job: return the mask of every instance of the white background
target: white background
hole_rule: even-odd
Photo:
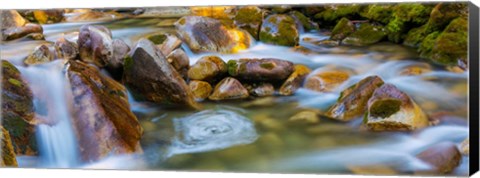
[[[377,2],[419,2],[414,0],[393,1],[381,0],[348,0],[344,1],[334,0],[243,0],[239,1],[223,0],[169,0],[129,0],[127,1],[113,0],[22,0],[0,0],[0,9],[36,9],[59,8],[84,8],[117,7],[175,6],[213,5],[246,5],[269,4],[306,4],[329,3],[354,3]],[[388,176],[358,176],[336,175],[310,175],[288,174],[261,174],[227,173],[174,172],[172,171],[132,171],[80,170],[62,170],[58,169],[54,170],[38,169],[0,168],[0,178],[22,178],[26,177],[45,178],[45,177],[52,178],[59,177],[66,178],[75,177],[88,178],[92,177],[113,178],[147,178],[151,177],[160,178],[166,178],[199,177],[218,178],[222,177],[235,178],[308,178],[320,177],[339,178],[343,177],[354,178],[380,178]],[[479,0],[473,0],[474,4],[480,5]],[[480,174],[478,173],[473,177],[480,178]],[[404,176],[389,176],[392,177],[406,177]],[[446,0],[436,0],[435,2]]]

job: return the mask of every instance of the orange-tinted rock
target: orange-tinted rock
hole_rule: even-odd
[[[305,82],[304,87],[308,89],[320,92],[330,92],[334,91],[337,87],[350,78],[350,74],[348,71],[342,70],[320,71],[315,70],[305,79]]]
[[[36,47],[32,53],[24,60],[24,63],[28,65],[41,64],[49,62],[53,60],[54,56],[54,55],[46,45],[41,45],[37,47]]]
[[[213,81],[217,79],[222,78],[227,72],[227,65],[220,57],[216,56],[205,56],[201,58],[188,70],[188,77],[193,80]]]
[[[308,67],[303,65],[298,64],[294,66],[294,70],[292,74],[288,77],[282,85],[279,90],[279,94],[284,95],[293,95],[298,88],[303,84],[305,78],[311,71]]]
[[[209,97],[210,100],[218,100],[237,99],[241,99],[249,97],[249,93],[237,79],[230,77],[226,77],[216,85],[213,92]]]
[[[189,84],[190,89],[192,92],[196,100],[200,101],[205,99],[209,97],[212,91],[213,90],[211,85],[207,82],[196,80],[192,80]]]
[[[2,39],[6,41],[17,39],[34,33],[43,33],[43,29],[41,25],[31,23],[27,23],[26,25],[18,27],[14,27],[8,28],[2,31]]]

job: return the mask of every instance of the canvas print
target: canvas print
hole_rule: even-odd
[[[469,2],[411,2],[407,3],[384,3],[217,6],[150,7],[79,9],[13,9],[1,11],[1,65],[2,71],[1,163],[1,167],[38,168],[161,170],[227,172],[336,174],[467,176],[469,171],[469,111],[468,107],[469,83],[468,32]]]

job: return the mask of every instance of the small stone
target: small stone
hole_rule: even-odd
[[[50,10],[35,10],[33,11],[33,15],[36,21],[41,24],[49,24],[61,22],[63,19],[64,21],[64,10],[60,9],[54,9]]]
[[[41,64],[49,62],[53,60],[53,54],[50,50],[46,45],[41,45],[37,47],[36,47],[32,53],[28,56],[27,57],[24,61],[25,64],[30,65]]]
[[[227,72],[227,66],[226,64],[220,57],[216,56],[205,56],[201,58],[188,70],[188,77],[193,80],[213,81],[217,79],[222,78]]]
[[[209,97],[212,91],[212,86],[207,82],[196,80],[192,80],[189,84],[190,89],[192,92],[195,99],[195,100],[200,101],[201,101]]]
[[[421,174],[425,173],[429,174],[433,173],[437,174],[439,173],[443,174],[447,174],[453,171],[460,163],[462,156],[456,145],[450,142],[443,142],[433,145],[420,153],[416,157],[429,165],[434,166],[430,170],[417,172]]]
[[[167,57],[166,55],[167,60],[177,71],[186,81],[188,78],[188,71],[190,66],[189,65],[189,58],[185,51],[180,48],[173,50]]]
[[[83,25],[80,29],[80,31],[77,42],[79,50],[79,55],[81,60],[88,63],[92,63],[99,67],[104,67],[113,56],[114,52],[112,36],[110,30],[104,26],[96,25]]]
[[[217,100],[236,99],[240,99],[247,98],[249,95],[248,91],[243,86],[237,79],[230,77],[226,77],[216,85],[213,92],[209,97],[210,100]]]
[[[163,54],[166,56],[168,55],[174,50],[180,47],[182,43],[182,42],[177,36],[170,34],[165,34],[165,38],[161,44],[157,45],[162,53]]]
[[[265,14],[265,11],[261,9],[256,6],[244,6],[239,9],[236,14],[234,18],[234,21],[235,25],[242,29],[243,29],[250,33],[254,38],[258,40],[259,36],[259,33],[263,18]]]
[[[244,87],[249,91],[250,95],[255,96],[261,97],[266,96],[270,96],[274,94],[275,90],[273,85],[269,83],[261,83],[259,84],[244,84]]]
[[[282,85],[279,90],[279,94],[282,95],[293,95],[298,88],[303,85],[304,80],[306,77],[311,71],[308,67],[303,65],[298,64],[294,66],[294,70],[292,74],[288,77]]]
[[[270,107],[276,105],[276,101],[275,97],[264,97],[260,98],[256,98],[255,100],[247,102],[242,104],[242,107],[247,108],[267,107]]]

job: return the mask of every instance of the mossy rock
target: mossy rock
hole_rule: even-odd
[[[433,43],[430,38],[426,38],[422,44],[422,49],[425,51],[422,51],[421,56],[422,57],[428,58],[437,63],[450,66],[457,65],[459,60],[460,60],[466,63],[467,62],[468,40],[468,21],[466,17],[459,17],[451,22],[445,29],[442,33],[438,35],[438,36]],[[429,52],[429,48],[431,51]]]
[[[0,125],[0,145],[1,151],[0,166],[5,167],[3,166],[13,167],[17,167],[18,165],[16,158],[16,154],[13,147],[11,138],[10,137],[9,132]]]
[[[319,13],[315,14],[314,18],[321,21],[321,22],[325,22],[327,24],[334,24],[340,19],[343,17],[346,17],[350,19],[354,19],[356,17],[360,16],[360,14],[366,6],[357,4],[352,4],[350,5],[334,5],[326,6],[324,11],[323,11]]]
[[[441,30],[447,26],[452,20],[460,16],[467,17],[468,11],[468,3],[462,2],[443,2],[438,4],[431,10],[430,17],[427,23],[427,30],[426,28],[427,33],[428,33]]]
[[[155,34],[157,35],[152,35],[146,38],[156,45],[162,44],[166,39],[168,37],[164,34]]]
[[[296,46],[299,42],[299,32],[297,28],[295,20],[291,16],[287,15],[279,14],[275,14],[269,16],[263,20],[259,36],[260,41],[267,43],[276,45],[289,46]]]
[[[216,79],[222,79],[227,72],[228,68],[226,63],[220,57],[216,56],[205,56],[201,58],[188,70],[188,75],[189,79],[196,80],[200,80],[210,82],[214,82],[219,80]]]
[[[430,13],[432,8],[430,6],[426,6],[420,3],[403,3],[397,5],[393,7],[393,12],[390,20],[386,26],[388,33],[388,37],[389,41],[396,43],[402,42],[405,37],[405,33],[409,31],[413,27],[424,24],[428,21]]]
[[[387,32],[385,28],[383,26],[379,25],[375,25],[368,23],[364,23],[360,25],[359,29],[343,40],[342,43],[346,45],[360,46],[364,46],[374,44],[381,41],[387,36]]]
[[[411,47],[419,47],[419,46],[427,35],[429,35],[426,30],[427,26],[427,24],[426,24],[419,27],[409,30],[402,44]]]
[[[333,40],[342,40],[351,34],[355,31],[355,27],[353,23],[348,19],[346,18],[342,18],[333,29],[331,35],[330,39]]]
[[[391,21],[392,17],[393,5],[391,4],[371,4],[364,8],[364,9],[360,14],[361,16],[370,20],[380,22],[384,24],[388,24]]]
[[[282,95],[293,95],[296,91],[296,90],[302,86],[307,75],[310,74],[311,70],[307,66],[299,64],[294,65],[294,70],[290,76],[284,81],[279,90],[279,94]]]
[[[318,24],[314,22],[303,14],[301,12],[297,11],[290,11],[290,13],[289,13],[297,22],[297,23],[301,24],[304,30],[306,31],[319,30],[319,28]]]
[[[241,8],[240,8],[233,19],[236,26],[249,32],[254,38],[258,40],[259,38],[259,33],[263,18],[265,14],[265,11],[255,6],[246,6]]]

